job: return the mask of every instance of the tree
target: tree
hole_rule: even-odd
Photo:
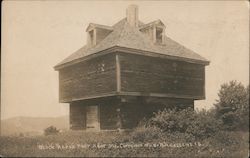
[[[216,117],[222,120],[224,125],[224,128],[228,130],[247,130],[249,125],[249,86],[245,88],[240,82],[235,81],[231,81],[228,83],[224,83],[226,84],[221,85],[221,88],[218,94],[219,99],[218,99],[214,105],[215,105],[216,113]]]

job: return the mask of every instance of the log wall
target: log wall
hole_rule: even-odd
[[[115,54],[107,54],[109,55],[102,56],[98,58],[91,59],[65,68],[59,71],[59,98],[60,102],[70,102],[75,100],[79,100],[90,97],[104,95],[116,91],[116,77],[115,58]]]
[[[182,61],[176,61],[165,59],[132,54],[119,53],[119,57],[121,70],[121,91],[128,92],[141,92],[147,94],[151,93],[166,94],[172,94],[176,96],[188,96],[189,98],[200,99],[205,98],[205,92],[204,88],[205,82],[205,69],[204,65],[189,63]]]
[[[82,102],[73,102],[71,103],[70,104],[70,129],[77,130],[81,130],[86,129],[86,107],[82,105]]]

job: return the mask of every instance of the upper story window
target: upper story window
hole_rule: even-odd
[[[156,27],[156,43],[160,43],[159,44],[163,43],[163,28]]]
[[[102,25],[90,23],[87,29],[86,30],[88,33],[88,43],[90,46],[94,46],[100,42],[110,34],[113,30],[113,28],[109,26]]]
[[[143,25],[140,27],[140,31],[148,36],[151,41],[156,44],[164,44],[165,27],[165,25],[159,20],[155,20],[157,21],[154,21],[150,23]]]
[[[89,31],[89,41],[92,46],[95,45],[94,36],[94,30],[90,30],[92,31]]]

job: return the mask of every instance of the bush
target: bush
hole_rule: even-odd
[[[131,134],[129,135],[131,135],[131,139],[136,142],[145,142],[149,140],[153,140],[161,138],[161,132],[158,128],[150,127],[140,126],[136,128],[135,128]]]
[[[20,132],[22,133],[19,133],[19,137],[24,137],[24,133]]]
[[[223,125],[225,130],[243,130],[247,131],[249,128],[249,86],[245,88],[242,84],[237,82],[238,81],[231,81],[231,82],[221,85],[221,88],[218,94],[219,98],[215,104],[216,110],[216,117],[222,120],[223,121]]]
[[[59,133],[59,131],[56,127],[52,126],[49,127],[44,130],[44,135],[47,135],[45,136],[50,135],[54,135],[58,133]]]
[[[213,112],[207,111],[202,111],[198,113],[193,110],[193,109],[189,108],[177,111],[176,109],[165,109],[154,114],[154,117],[149,120],[149,126],[157,127],[161,129],[162,132],[170,133],[175,134],[181,133],[185,134],[190,137],[201,138],[205,138],[209,137],[213,135],[220,130],[221,122],[215,118]]]

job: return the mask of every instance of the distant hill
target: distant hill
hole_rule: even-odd
[[[2,135],[20,135],[21,133],[24,135],[38,135],[43,134],[43,130],[48,127],[52,125],[61,130],[65,130],[69,129],[69,116],[64,116],[60,117],[15,117],[7,119],[1,121],[2,125],[1,124],[2,130]]]

